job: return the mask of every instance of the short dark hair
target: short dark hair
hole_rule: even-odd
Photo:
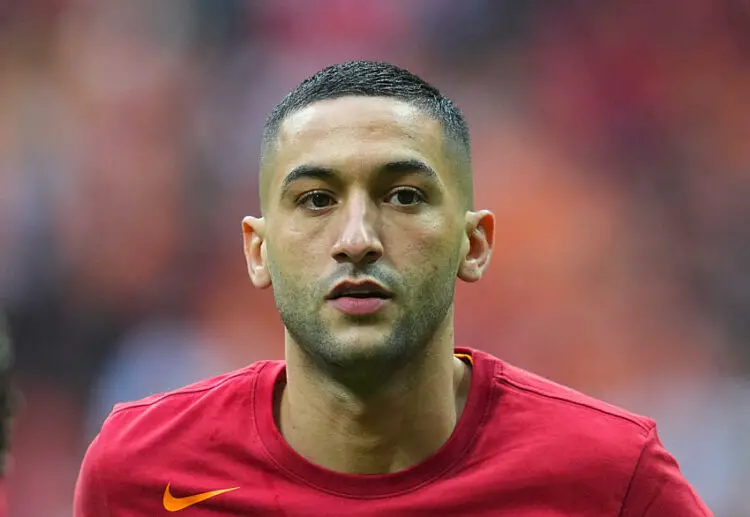
[[[290,115],[316,102],[348,96],[387,97],[401,100],[418,108],[442,124],[447,141],[453,144],[456,160],[464,170],[459,180],[470,207],[473,203],[473,189],[471,175],[471,152],[469,131],[461,111],[452,101],[444,96],[433,86],[409,71],[388,63],[372,61],[351,61],[345,63],[328,66],[303,81],[293,90],[273,109],[264,126],[262,143],[261,164],[278,134],[280,125]]]

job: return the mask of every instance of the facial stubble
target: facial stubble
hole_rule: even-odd
[[[441,265],[423,267],[408,280],[376,264],[356,273],[381,281],[395,291],[394,297],[389,303],[395,303],[398,315],[390,323],[379,314],[362,317],[335,316],[343,318],[336,326],[349,326],[347,334],[355,336],[347,339],[337,336],[324,316],[325,296],[332,286],[330,280],[313,284],[297,275],[283,274],[269,263],[277,309],[286,328],[295,343],[319,371],[352,390],[364,395],[375,391],[392,377],[394,373],[426,350],[438,330],[448,316],[453,302],[456,274],[455,260],[447,260]],[[362,330],[362,338],[369,342],[358,342],[358,328]],[[372,327],[384,328],[380,336]],[[369,336],[375,334],[374,342]]]

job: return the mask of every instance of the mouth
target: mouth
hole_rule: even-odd
[[[336,285],[330,292],[327,297],[328,300],[334,300],[342,298],[356,298],[360,299],[373,298],[381,299],[385,300],[393,297],[392,293],[379,284],[373,281],[357,282],[345,281]]]
[[[333,288],[327,297],[328,302],[341,312],[350,316],[362,316],[374,314],[384,307],[389,300],[393,297],[392,293],[379,284],[375,282],[368,281],[364,282],[354,282],[346,281],[338,284]]]

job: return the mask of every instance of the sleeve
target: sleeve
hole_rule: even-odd
[[[660,440],[655,427],[650,432],[642,450],[623,503],[620,517],[714,517],[711,512],[682,475],[676,461],[666,450]]]
[[[100,477],[100,467],[102,463],[103,445],[100,434],[91,443],[84,457],[75,488],[74,499],[74,517],[106,517],[110,515],[107,508],[106,495],[106,487],[101,484]]]

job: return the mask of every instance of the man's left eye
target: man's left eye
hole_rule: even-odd
[[[424,202],[424,198],[418,190],[411,188],[401,188],[391,193],[387,198],[387,202],[399,206],[412,206]]]

